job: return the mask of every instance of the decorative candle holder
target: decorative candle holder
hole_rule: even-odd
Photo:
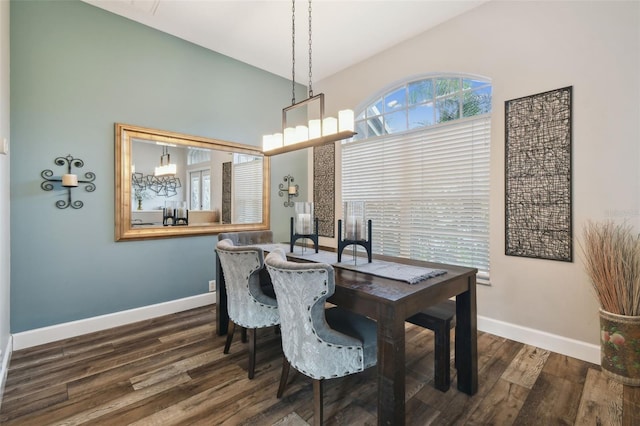
[[[174,210],[174,226],[183,225],[188,225],[188,216],[189,212],[187,208],[186,207],[186,203],[182,203],[182,207],[179,207]]]
[[[315,251],[317,254],[319,250],[318,237],[318,220],[314,215],[314,205],[310,202],[294,202],[295,214],[290,221],[290,252],[293,254],[295,242],[301,238],[309,238],[314,244]]]
[[[344,240],[342,237],[343,223],[342,219],[338,219],[338,262],[341,262],[342,254],[344,248],[350,245],[360,245],[366,250],[369,264],[372,262],[372,246],[371,242],[372,228],[372,221],[368,220],[365,227],[365,202],[345,202],[343,210],[344,218]],[[355,252],[354,246],[354,259],[356,259]]]
[[[67,166],[67,173],[58,178],[54,176],[53,171],[48,169],[41,172],[41,177],[45,180],[40,185],[43,190],[50,191],[54,189],[52,182],[60,182],[62,187],[67,189],[67,200],[58,200],[55,204],[57,208],[62,209],[70,207],[74,209],[79,209],[83,207],[83,202],[79,200],[72,201],[71,194],[71,189],[79,186],[79,184],[83,184],[86,192],[93,192],[97,188],[93,182],[97,176],[92,172],[86,172],[84,175],[84,180],[79,180],[77,175],[72,173],[72,167],[81,168],[85,165],[83,161],[68,154],[66,157],[57,157],[53,162],[59,166]]]
[[[186,203],[183,202],[178,204],[178,202],[165,202],[165,206],[163,209],[163,226],[171,226],[188,225],[188,209],[186,209]]]

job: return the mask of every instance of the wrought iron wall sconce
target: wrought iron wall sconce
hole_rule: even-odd
[[[55,204],[57,208],[64,209],[70,206],[75,209],[79,209],[83,207],[83,202],[79,200],[72,201],[71,194],[71,189],[79,186],[79,184],[83,184],[85,191],[90,192],[95,191],[96,187],[93,182],[97,176],[92,172],[86,172],[84,175],[84,180],[79,180],[77,175],[72,173],[72,167],[81,168],[85,165],[83,161],[68,154],[66,157],[57,157],[54,161],[55,165],[62,166],[67,165],[67,173],[59,177],[54,177],[54,172],[48,169],[41,171],[41,177],[46,180],[41,183],[41,188],[46,191],[54,190],[55,185],[51,182],[61,182],[61,186],[67,189],[67,200],[58,200]]]
[[[286,185],[282,183],[279,184],[279,191],[278,193],[280,197],[287,196],[287,200],[283,203],[285,207],[293,207],[295,203],[291,201],[291,197],[296,197],[299,195],[298,191],[299,187],[297,184],[293,184],[294,178],[290,175],[288,175],[283,178]]]

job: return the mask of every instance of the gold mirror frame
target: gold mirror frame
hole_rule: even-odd
[[[217,234],[223,232],[253,231],[270,229],[269,209],[270,205],[270,160],[258,147],[225,141],[124,124],[116,122],[115,129],[115,241],[137,240]],[[249,154],[263,157],[262,219],[262,223],[224,224],[220,223],[192,226],[162,226],[143,228],[138,229],[131,226],[132,220],[131,168],[132,162],[132,139],[140,139],[191,147],[197,147],[229,152]]]

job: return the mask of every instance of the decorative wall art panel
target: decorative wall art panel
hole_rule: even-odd
[[[571,120],[572,106],[572,86],[507,101],[505,105],[505,255],[564,261],[572,261],[572,209],[571,164],[572,130]]]
[[[222,223],[232,223],[231,211],[232,199],[232,162],[225,162],[222,166]]]
[[[329,144],[313,148],[313,156],[314,204],[315,214],[318,219],[318,234],[321,236],[334,238],[335,206],[335,144]]]

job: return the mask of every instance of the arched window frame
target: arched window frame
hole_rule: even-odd
[[[395,83],[373,96],[356,110],[355,126],[357,134],[352,140],[360,140],[383,135],[410,131],[489,113],[491,109],[491,82],[487,78],[466,74],[430,74],[424,76],[411,78],[399,83]]]
[[[489,161],[491,110],[491,83],[489,79],[461,74],[431,74],[415,78],[410,78],[389,86],[372,96],[357,109],[358,136],[342,143],[341,153],[342,201],[366,201],[367,216],[373,221],[372,245],[374,253],[473,267],[479,269],[478,282],[489,282]],[[422,126],[410,126],[410,107],[430,102],[406,102],[402,107],[390,108],[380,106],[381,102],[393,100],[393,95],[404,89],[406,94],[411,85],[427,80],[434,82],[451,81],[457,79],[459,90],[443,91],[432,99],[436,110],[439,100],[444,105],[448,102],[457,104],[457,112]],[[406,126],[384,126],[388,115],[399,111],[405,114]],[[471,108],[469,99],[476,99],[476,109]],[[369,135],[368,129],[386,129]],[[370,125],[373,118],[380,126]],[[465,85],[465,80],[477,82]]]

